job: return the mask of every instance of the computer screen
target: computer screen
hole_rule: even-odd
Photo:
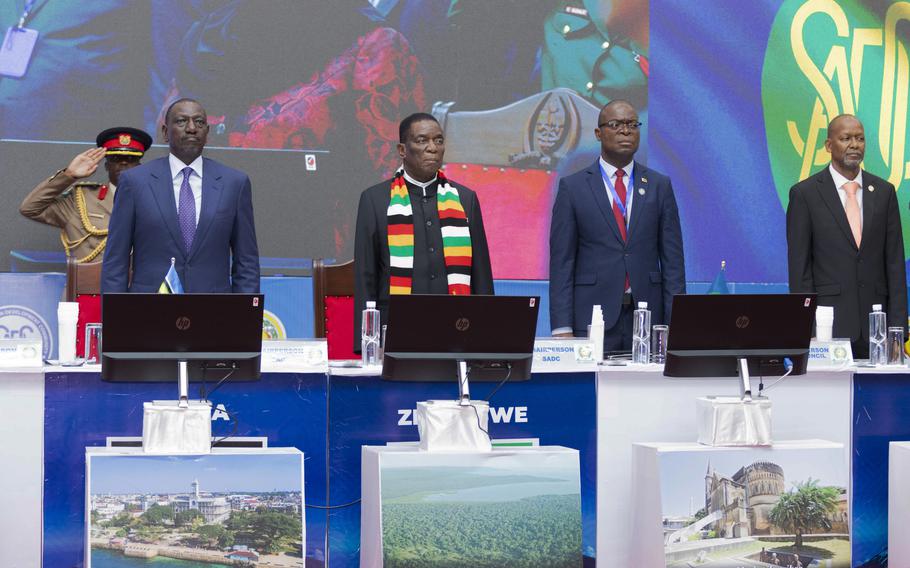
[[[788,358],[793,362],[792,374],[805,374],[816,306],[816,294],[796,294],[678,295],[674,297],[664,375],[674,377],[722,377],[739,376],[738,359],[747,359],[749,373],[755,376],[781,375],[786,371],[783,359]]]
[[[530,374],[540,297],[476,295],[465,296],[445,295],[397,295],[390,298],[384,351],[382,377],[389,380],[414,381],[458,381],[458,361],[468,362],[471,381],[500,381],[507,376],[509,380],[528,380]]]
[[[103,342],[101,379],[108,381],[170,382],[176,380],[178,362],[186,361],[190,381],[219,381],[226,377],[231,381],[257,380],[260,375],[263,307],[264,297],[260,294],[103,294],[102,299]]]

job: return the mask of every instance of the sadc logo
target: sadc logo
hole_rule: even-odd
[[[42,342],[42,355],[44,359],[48,359],[53,350],[53,337],[46,321],[36,312],[26,307],[17,305],[0,306],[0,339],[25,339],[40,338]]]

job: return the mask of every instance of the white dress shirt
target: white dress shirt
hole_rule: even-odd
[[[860,214],[860,227],[862,228],[863,194],[862,170],[860,170],[856,177],[850,180],[841,174],[831,165],[829,165],[829,170],[834,180],[835,186],[837,189],[840,200],[843,206],[846,207],[847,194],[843,186],[850,181],[854,181],[859,184],[859,188],[855,195],[858,203]]]
[[[178,212],[180,207],[180,192],[183,179],[183,175],[182,170],[186,167],[190,167],[194,172],[190,174],[189,181],[190,187],[194,198],[195,206],[195,215],[197,227],[200,218],[202,199],[202,188],[203,160],[201,155],[188,165],[184,163],[173,154],[169,154],[168,160],[172,176],[172,182],[175,200]]]

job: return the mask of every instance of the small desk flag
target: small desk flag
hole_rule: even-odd
[[[158,290],[158,293],[165,294],[180,294],[184,293],[183,287],[175,267],[175,258],[171,258],[171,265],[165,277]]]
[[[725,269],[726,261],[722,259],[721,268],[711,285],[707,293],[710,294],[729,294],[731,293],[725,277]]]

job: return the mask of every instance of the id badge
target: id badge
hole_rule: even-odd
[[[13,26],[8,28],[2,44],[0,44],[0,75],[19,78],[25,75],[38,38],[38,30]]]

